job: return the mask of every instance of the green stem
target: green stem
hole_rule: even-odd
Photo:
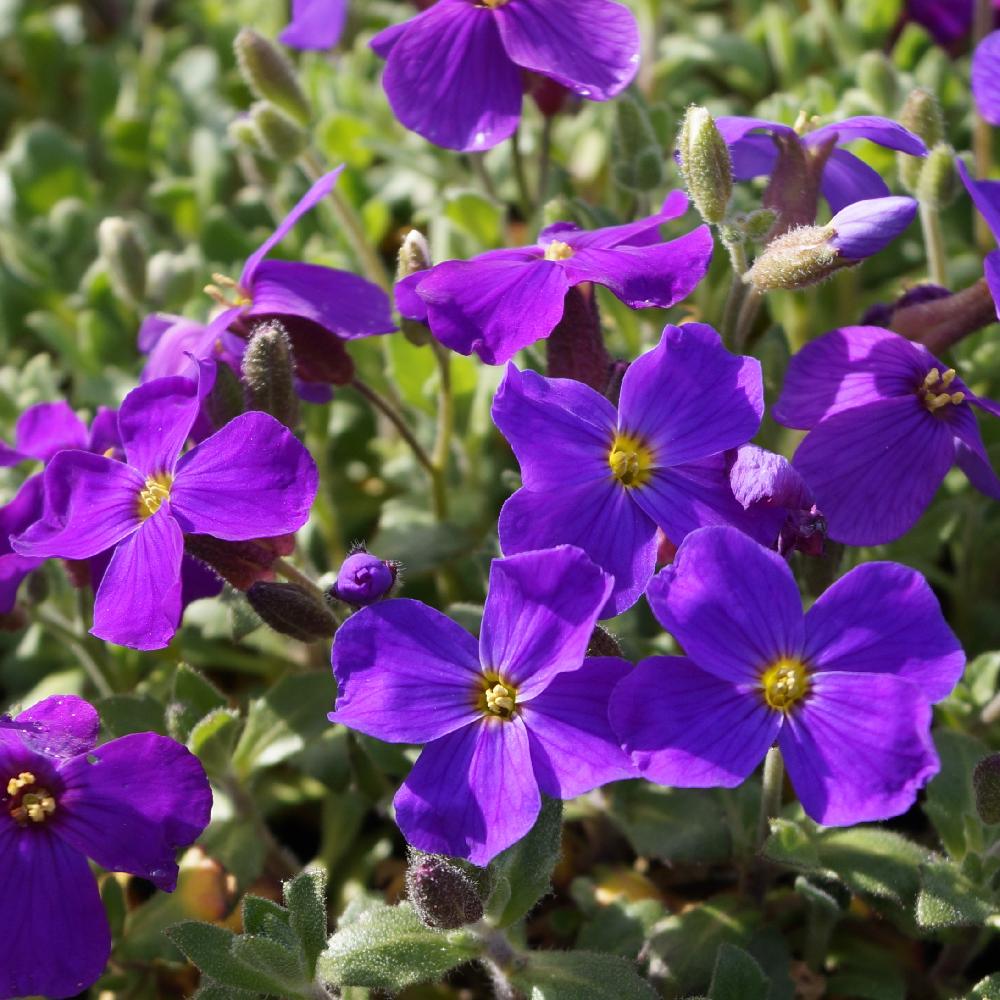
[[[973,132],[973,147],[977,178],[984,180],[988,178],[992,167],[992,133],[990,125],[977,110]],[[994,9],[992,0],[976,0],[974,11],[973,34],[973,42],[974,48],[993,29]],[[984,254],[993,248],[994,243],[992,234],[984,216],[978,212],[974,212],[976,244]]]
[[[551,164],[552,133],[555,120],[554,116],[545,116],[542,129],[538,165],[538,189],[537,202],[539,207],[544,205],[547,197]]]
[[[809,915],[803,955],[805,962],[811,971],[821,973],[824,967],[832,933],[837,921],[837,915],[812,902],[809,906]]]
[[[737,242],[725,244],[730,257],[733,273],[722,316],[721,327],[723,338],[726,343],[731,343],[734,335],[740,309],[747,287],[741,278],[748,268],[747,256],[744,244]]]
[[[318,598],[321,602],[325,602],[325,596],[322,590],[312,580],[293,565],[281,557],[276,557],[271,566],[274,571],[289,581],[298,585]]]
[[[919,206],[921,223],[928,264],[929,275],[932,282],[945,287],[948,287],[947,259],[940,219],[938,212],[926,202],[921,201]]]
[[[48,630],[62,641],[76,656],[89,679],[102,697],[112,696],[114,691],[104,674],[102,669],[86,648],[84,638],[75,631],[71,623],[49,608],[42,607],[35,611],[36,618]]]
[[[437,430],[432,459],[432,463],[435,471],[433,476],[435,513],[438,520],[446,520],[448,513],[446,481],[451,451],[454,421],[454,403],[451,374],[450,352],[436,341],[432,341],[431,345],[439,370],[439,398]]]
[[[414,435],[401,416],[391,403],[373,388],[356,376],[349,384],[376,409],[384,415],[395,427],[400,435],[410,448],[417,460],[434,480],[438,473],[434,462]]]
[[[780,811],[783,788],[784,772],[783,762],[780,751],[776,745],[769,749],[765,759],[763,774],[761,800],[756,835],[756,846],[758,853],[762,850],[770,831],[770,820],[778,815]]]
[[[531,214],[532,199],[528,183],[523,154],[521,148],[519,128],[511,135],[511,156],[513,169],[518,190],[521,207],[525,219],[529,218]]]
[[[740,306],[733,334],[732,343],[733,349],[738,351],[742,349],[747,342],[757,316],[764,297],[762,292],[750,284],[744,294],[743,300]]]
[[[499,202],[500,200],[491,176],[485,165],[485,153],[470,153],[469,158],[472,168],[485,193],[491,200]]]

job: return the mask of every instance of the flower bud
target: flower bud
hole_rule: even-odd
[[[432,257],[427,239],[419,230],[411,229],[404,238],[397,256],[397,266],[396,281],[401,280],[414,274],[432,268]],[[416,346],[423,346],[430,342],[432,336],[426,323],[403,316],[400,327],[407,340]]]
[[[308,134],[286,114],[273,104],[265,101],[255,103],[251,109],[250,117],[260,149],[271,158],[279,161],[288,162],[295,160],[307,146]]]
[[[221,920],[233,908],[237,895],[236,877],[197,845],[186,850],[178,862],[179,871],[176,892],[176,897],[186,918],[211,922]]]
[[[294,361],[290,340],[284,327],[279,321],[269,321],[256,327],[253,331],[244,355],[242,367],[247,409],[259,410],[269,414],[289,428],[294,429],[298,422],[299,408],[294,382]]]
[[[611,372],[612,360],[604,344],[596,298],[592,288],[586,290],[578,286],[569,289],[565,295],[563,316],[546,341],[547,375],[551,378],[567,378],[581,382],[603,394],[607,389]]]
[[[933,211],[939,211],[949,206],[955,199],[957,192],[957,176],[955,166],[955,153],[952,147],[944,143],[940,143],[931,148],[920,170],[916,194],[919,201]]]
[[[857,81],[861,88],[871,100],[880,113],[888,115],[896,108],[898,101],[898,78],[895,68],[883,52],[872,51],[862,54],[858,61],[857,70]]]
[[[465,871],[456,864],[440,856],[414,853],[411,857],[406,876],[408,898],[422,921],[428,927],[446,930],[456,929],[476,922],[483,917],[484,908],[478,887]]]
[[[261,619],[274,630],[304,642],[313,642],[332,637],[336,631],[337,622],[330,610],[316,596],[297,584],[274,582],[256,582],[246,592],[248,602]]]
[[[101,221],[97,231],[97,240],[100,257],[106,266],[111,283],[117,295],[132,304],[139,304],[144,299],[146,284],[146,249],[138,229],[132,222],[120,217],[108,217]]]
[[[777,219],[777,215],[772,209],[760,209],[752,212],[746,216],[743,226],[747,239],[755,243],[763,241],[771,230]]]
[[[329,596],[355,607],[363,607],[374,603],[387,595],[394,585],[398,574],[398,565],[389,561],[382,560],[361,549],[350,554],[341,566],[335,582],[329,589]]]
[[[169,251],[158,251],[150,257],[146,271],[147,297],[159,310],[181,305],[197,293],[205,263],[198,258],[197,254],[187,250],[182,253],[176,253]]]
[[[972,780],[977,811],[981,820],[987,824],[1000,824],[1000,753],[994,753],[980,760],[974,769]]]
[[[654,189],[663,182],[663,153],[645,106],[634,96],[626,92],[619,97],[615,104],[616,116],[615,120],[616,160],[614,172],[615,179],[619,186],[628,190],[642,192]]]
[[[943,114],[935,95],[922,88],[912,90],[899,114],[899,123],[922,139],[927,147],[931,148],[943,141],[945,134]],[[922,158],[899,152],[897,159],[900,180],[904,187],[912,193],[916,192],[923,162]]]
[[[303,125],[309,124],[311,109],[308,101],[300,86],[294,69],[286,57],[269,41],[252,29],[244,28],[238,34],[234,42],[234,50],[240,72],[249,89],[260,99],[271,102],[285,112],[293,121]]]
[[[600,624],[595,626],[586,651],[587,657],[623,657],[623,652],[616,638]]]
[[[690,195],[703,219],[711,223],[718,223],[724,220],[732,190],[732,163],[728,147],[707,109],[692,105],[685,115],[678,141],[682,172]]]
[[[245,591],[256,581],[273,581],[275,576],[272,566],[276,558],[290,555],[295,549],[295,535],[286,535],[236,542],[224,541],[205,534],[186,534],[184,538],[186,552],[212,568],[220,576],[238,590]]]
[[[216,377],[211,391],[203,404],[204,410],[213,428],[220,429],[230,421],[244,412],[244,387],[231,367],[227,364],[220,362],[216,364]]]
[[[228,125],[227,130],[230,138],[235,145],[245,148],[255,153],[261,153],[260,136],[250,115],[246,114],[233,119]]]

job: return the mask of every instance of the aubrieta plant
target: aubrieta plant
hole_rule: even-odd
[[[0,998],[473,1000],[1000,1000],[1000,403],[1000,6],[993,0],[705,0],[292,0],[7,5],[0,28],[0,548]]]

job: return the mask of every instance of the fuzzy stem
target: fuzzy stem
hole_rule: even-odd
[[[545,116],[542,129],[538,165],[538,187],[537,202],[540,208],[545,203],[548,191],[551,161],[552,134],[554,122],[554,116]]]
[[[733,273],[722,316],[721,327],[723,338],[726,343],[732,343],[736,325],[746,289],[743,277],[747,270],[748,264],[745,246],[742,242],[724,243],[729,254]]]
[[[527,219],[531,214],[532,201],[520,140],[520,127],[511,135],[511,160],[519,195],[519,199],[523,215]]]
[[[947,256],[940,221],[940,216],[936,209],[922,200],[919,205],[920,217],[928,264],[929,275],[932,282],[944,287],[948,287]]]
[[[448,513],[448,503],[446,487],[446,479],[451,450],[454,419],[454,401],[452,387],[450,353],[436,341],[432,341],[431,345],[439,370],[439,398],[437,430],[432,459],[434,469],[433,482],[434,490],[433,494],[434,508],[437,519],[441,521],[446,520]]]
[[[780,750],[777,746],[773,746],[768,751],[764,764],[761,799],[756,836],[756,846],[758,853],[762,850],[770,831],[770,820],[778,815],[780,811],[783,788],[784,768]]]
[[[754,286],[750,285],[745,293],[743,300],[740,306],[732,338],[732,348],[739,352],[747,342],[765,295]]]
[[[74,630],[72,624],[52,609],[41,607],[34,612],[37,620],[49,631],[63,642],[75,655],[84,671],[102,698],[112,696],[114,692],[101,667],[86,648],[85,639]]]

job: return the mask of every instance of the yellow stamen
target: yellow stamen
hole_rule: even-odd
[[[482,5],[489,8],[494,9],[498,8],[506,4],[510,0],[481,0]]]
[[[808,692],[810,684],[807,668],[800,660],[792,658],[783,658],[775,662],[761,674],[761,684],[765,701],[772,708],[786,713]]]
[[[959,405],[964,402],[966,396],[964,392],[960,391],[953,392],[941,391],[949,388],[956,376],[956,371],[952,368],[948,369],[941,373],[936,367],[928,372],[918,390],[918,395],[931,413],[935,413],[949,405]]]
[[[172,476],[166,473],[160,473],[147,479],[138,499],[138,511],[140,518],[145,519],[155,514],[170,496],[170,488],[172,484]]]
[[[516,689],[514,685],[501,679],[498,674],[491,672],[484,677],[482,689],[478,692],[475,700],[480,711],[489,716],[494,716],[506,721],[511,719],[516,713]]]
[[[575,252],[572,247],[562,241],[554,240],[545,247],[544,259],[550,261],[556,261],[565,260],[571,258]]]
[[[252,304],[252,297],[248,291],[241,286],[233,279],[221,273],[212,273],[213,283],[205,286],[203,290],[219,304],[228,308],[235,307],[240,307]]]
[[[22,772],[16,777],[10,779],[7,785],[7,794],[11,796],[15,795],[24,787],[34,784],[36,780],[34,775],[30,772]]]
[[[627,487],[641,486],[648,482],[652,474],[653,456],[652,450],[640,440],[637,436],[618,432],[614,437],[608,457],[608,462],[614,477]]]
[[[30,822],[41,823],[56,810],[56,802],[54,797],[46,788],[38,787],[29,792],[23,790],[36,785],[36,777],[30,772],[22,772],[17,776],[8,780],[6,794],[14,800],[8,804],[9,815],[22,826]]]

